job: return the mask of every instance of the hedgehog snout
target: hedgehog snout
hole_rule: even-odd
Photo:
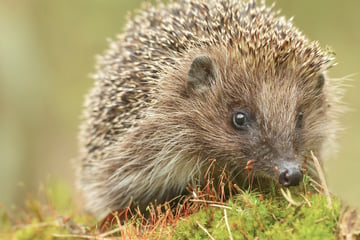
[[[301,181],[303,177],[303,174],[301,170],[300,165],[296,162],[292,162],[286,161],[281,164],[278,168],[278,180],[281,185],[285,187],[296,186],[298,186]]]

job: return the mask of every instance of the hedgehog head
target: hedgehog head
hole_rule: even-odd
[[[278,39],[270,34],[265,35],[239,36],[228,44],[190,51],[186,56],[182,55],[179,60],[180,66],[170,67],[163,73],[159,93],[159,101],[157,110],[167,115],[168,123],[176,123],[183,140],[183,148],[198,149],[197,155],[207,158],[214,158],[234,175],[244,172],[245,165],[251,160],[255,174],[275,178],[284,186],[298,185],[303,175],[302,167],[310,151],[320,154],[324,141],[332,130],[333,124],[328,120],[331,113],[327,97],[325,72],[332,64],[332,57],[322,52],[317,43],[310,43],[303,38]],[[315,175],[311,166],[306,166]],[[181,132],[186,128],[186,133]]]

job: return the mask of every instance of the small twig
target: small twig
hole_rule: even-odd
[[[222,208],[225,209],[232,209],[232,207],[224,205],[218,204],[209,204],[209,206]]]
[[[321,184],[314,180],[315,179],[310,178],[309,181],[311,183],[322,189],[323,187]]]
[[[100,238],[104,238],[112,234],[116,233],[121,232],[121,230],[124,228],[121,226],[119,227],[114,229],[110,231],[103,233],[99,235]]]
[[[319,219],[315,221],[315,223],[319,223],[329,219],[329,216],[325,216],[325,217]]]
[[[224,213],[225,223],[227,228],[227,232],[228,230],[230,240],[233,240],[233,238],[230,227],[228,221],[228,219],[226,209],[224,209]]]
[[[327,200],[329,210],[330,209],[332,209],[332,203],[330,195],[326,182],[324,174],[321,168],[321,166],[318,160],[311,150],[312,159],[313,157],[314,164],[319,176],[321,184],[324,190],[325,195]]]
[[[310,182],[310,186],[319,194],[322,194],[323,193],[323,189],[322,188],[324,187],[320,186],[319,188],[316,184],[313,183],[315,182]]]
[[[121,226],[110,231],[98,235],[90,236],[92,235],[74,234],[53,234],[53,237],[58,238],[70,238],[85,239],[102,240],[109,240],[114,238],[112,237],[108,237],[109,235],[120,232],[123,228]]]
[[[222,203],[220,202],[208,200],[196,199],[190,199],[190,202],[198,202],[202,203],[213,204],[222,205]],[[223,205],[225,205],[224,203]]]
[[[292,205],[297,206],[295,207],[299,207],[299,206],[303,204],[301,203],[299,203],[294,200],[291,195],[291,193],[288,188],[286,191],[286,194],[285,192],[282,187],[280,190],[285,199]]]
[[[55,238],[69,238],[84,239],[101,240],[107,240],[110,238],[105,238],[97,236],[86,235],[74,234],[53,234],[52,236]]]
[[[305,195],[300,193],[300,196],[303,197],[303,198],[309,207],[311,207],[311,202],[307,199]]]
[[[291,228],[283,231],[286,233],[293,233],[294,232],[294,228]]]
[[[211,240],[215,240],[215,238],[209,233],[205,227],[201,225],[198,221],[196,221],[197,225],[206,233]]]
[[[244,194],[245,193],[244,190],[241,189],[237,184],[233,184],[233,186],[238,193]]]

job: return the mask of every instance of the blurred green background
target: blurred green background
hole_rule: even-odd
[[[105,0],[0,0],[0,186],[0,203],[8,206],[21,204],[28,193],[35,193],[43,183],[55,180],[61,181],[73,187],[74,177],[71,161],[77,154],[77,133],[84,95],[94,82],[87,76],[94,71],[95,55],[103,52],[107,46],[107,39],[115,37],[123,28],[125,18],[129,11],[141,6],[141,1]],[[295,23],[311,40],[319,40],[323,46],[331,46],[336,52],[338,65],[330,71],[330,76],[337,78],[354,74],[348,84],[345,100],[353,110],[342,117],[346,131],[341,135],[339,154],[325,164],[331,190],[351,203],[360,205],[360,93],[359,59],[360,55],[360,1],[310,0],[297,1],[293,0],[278,0],[275,9],[282,9],[282,14],[288,17],[295,16]],[[74,191],[75,198],[79,195]]]

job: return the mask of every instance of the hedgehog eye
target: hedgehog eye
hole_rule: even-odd
[[[301,112],[298,112],[297,117],[296,128],[302,128],[303,122],[303,114],[304,116],[303,112],[299,111]]]
[[[235,128],[240,130],[244,130],[248,122],[248,117],[247,113],[243,112],[236,112],[233,114],[232,121]]]

